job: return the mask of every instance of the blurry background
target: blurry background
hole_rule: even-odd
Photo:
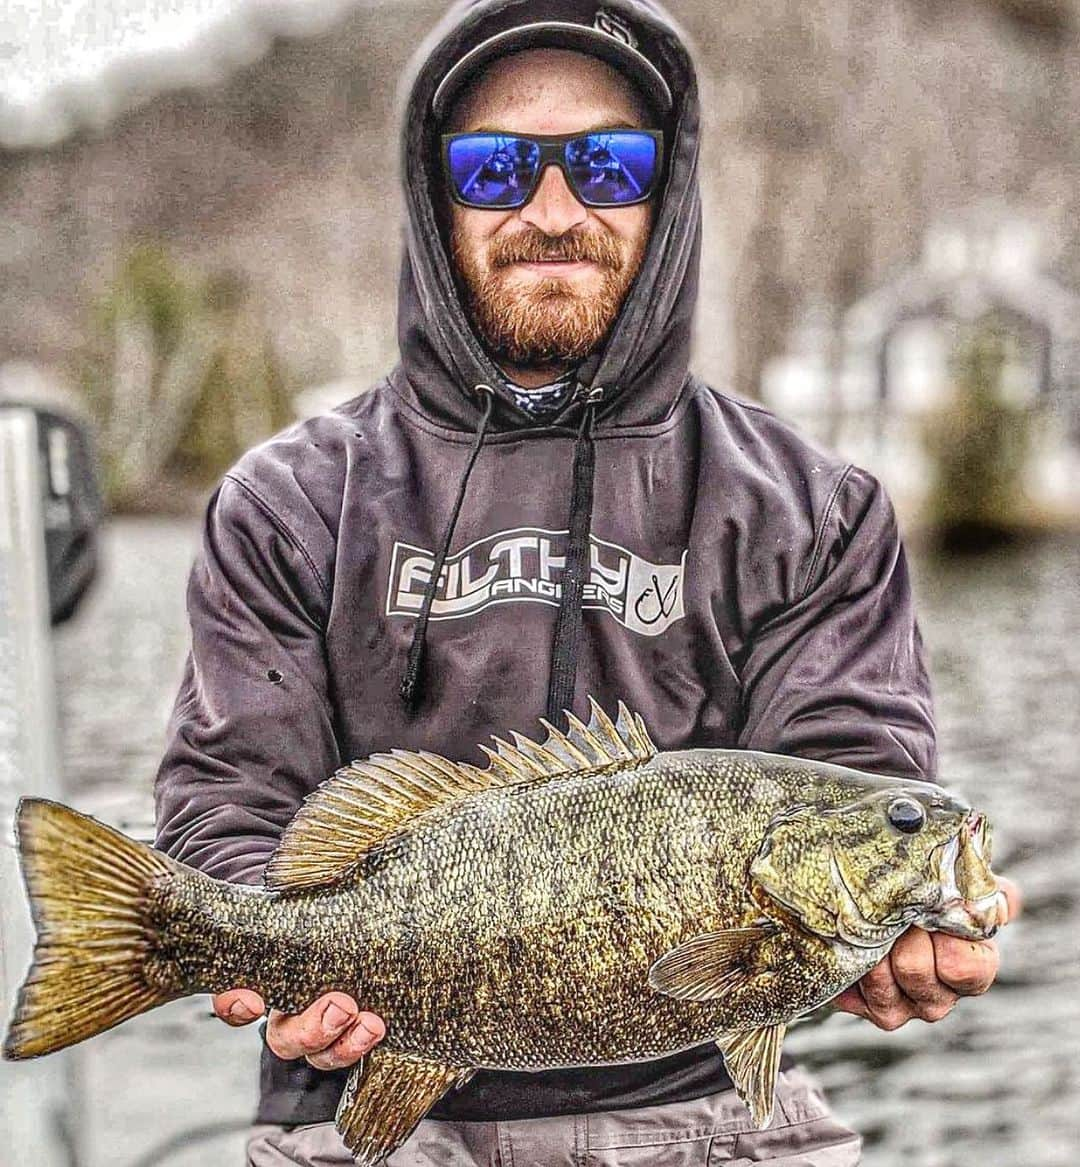
[[[896,500],[910,545],[942,729],[942,776],[985,806],[997,823],[997,865],[1025,886],[1028,913],[1006,936],[1001,985],[934,1027],[914,1023],[889,1036],[847,1017],[791,1039],[824,1078],[839,1112],[866,1134],[868,1167],[1071,1166],[1080,1140],[1077,1093],[1080,1006],[1075,982],[1080,916],[1076,759],[1080,706],[1080,1],[1059,0],[669,0],[697,44],[705,113],[703,176],[706,234],[696,368],[715,384],[761,399],[815,437],[880,474]],[[108,516],[100,540],[98,581],[79,611],[34,648],[18,531],[43,522],[55,538],[77,525],[78,441],[38,431],[46,497],[41,515],[0,521],[0,811],[9,817],[16,795],[39,788],[146,837],[150,831],[150,788],[187,639],[182,592],[208,487],[242,450],[291,421],[360,392],[394,362],[398,219],[394,93],[410,52],[444,6],[425,0],[172,0],[2,0],[0,10],[0,402],[47,404],[91,436]],[[199,1001],[181,1002],[36,1067],[0,1066],[14,1164],[131,1167],[237,1163],[255,1095],[255,1034],[225,1030]],[[22,905],[6,844],[0,905],[9,938]],[[14,493],[22,464],[0,430],[0,501]],[[23,958],[8,944],[7,985],[21,980]]]

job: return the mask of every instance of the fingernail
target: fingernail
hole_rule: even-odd
[[[325,1026],[331,1030],[341,1030],[352,1020],[352,1016],[332,1001],[324,1011],[322,1019]]]
[[[240,1022],[251,1020],[255,1016],[248,1006],[243,1001],[235,1001],[230,1007],[227,1015],[229,1019]]]
[[[370,1040],[370,1044],[374,1044],[376,1041],[380,1040],[383,1035],[379,1030],[371,1025],[361,1018],[359,1022],[359,1028],[361,1028]]]

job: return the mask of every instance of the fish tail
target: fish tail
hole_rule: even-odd
[[[148,921],[149,893],[157,880],[175,875],[182,867],[157,851],[59,803],[29,798],[20,801],[16,823],[22,868],[37,934],[31,967],[19,994],[2,1051],[6,1059],[24,1059],[44,1055],[80,1042],[181,994],[176,989],[155,984],[146,976],[148,959],[155,949],[155,927]]]

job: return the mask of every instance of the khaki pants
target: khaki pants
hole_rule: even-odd
[[[761,1162],[780,1167],[855,1167],[860,1161],[860,1138],[833,1118],[815,1083],[801,1070],[795,1069],[780,1074],[772,1124],[763,1132],[752,1129],[746,1109],[731,1090],[688,1102],[604,1113],[504,1122],[472,1122],[422,1121],[407,1142],[385,1161],[385,1167],[688,1167],[738,1167]],[[248,1167],[352,1167],[352,1160],[331,1123],[295,1127],[257,1126],[248,1142]]]

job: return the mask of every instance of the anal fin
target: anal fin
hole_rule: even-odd
[[[739,1097],[749,1109],[753,1123],[759,1129],[768,1125],[774,1108],[775,1086],[779,1069],[781,1049],[786,1027],[780,1024],[724,1034],[717,1039],[728,1073]]]
[[[351,1073],[337,1110],[336,1127],[359,1167],[373,1167],[403,1143],[430,1109],[451,1087],[463,1085],[474,1073],[474,1069],[449,1066],[413,1055],[376,1047]]]

